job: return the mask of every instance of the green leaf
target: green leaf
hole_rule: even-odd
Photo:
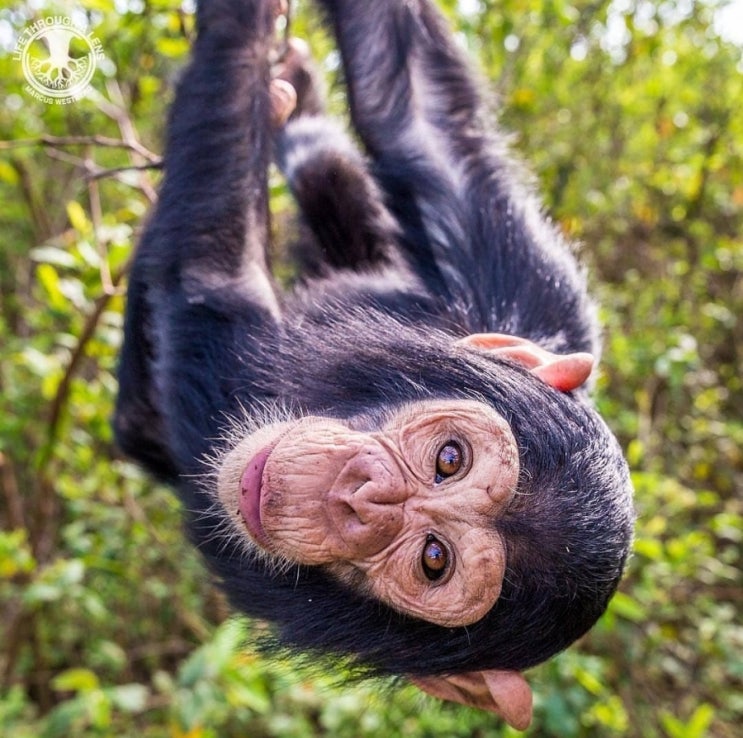
[[[15,185],[18,181],[18,175],[16,171],[10,163],[1,159],[0,160],[0,180],[12,185]]]
[[[624,592],[617,592],[612,599],[609,606],[611,611],[617,615],[631,621],[641,623],[647,619],[647,611],[641,604]]]
[[[74,268],[77,263],[74,257],[67,250],[53,246],[41,246],[31,250],[30,254],[32,259],[37,262],[45,264],[49,264],[60,267],[70,268]]]
[[[129,684],[116,687],[108,692],[115,707],[129,713],[137,713],[141,712],[146,708],[149,696],[149,691],[146,686],[139,684]]]
[[[158,53],[166,57],[179,58],[185,56],[188,51],[189,47],[188,41],[184,38],[177,38],[163,37],[156,40],[156,48]]]
[[[82,206],[77,201],[68,201],[66,208],[67,216],[73,228],[81,234],[87,234],[92,230],[92,226]]]
[[[89,669],[83,668],[71,668],[56,676],[52,681],[53,687],[57,690],[63,691],[84,692],[89,692],[96,689],[100,686],[98,678],[94,672]]]
[[[63,293],[59,276],[55,268],[49,264],[44,263],[38,266],[36,270],[36,275],[50,302],[51,307],[57,310],[63,311],[67,306],[67,301]]]

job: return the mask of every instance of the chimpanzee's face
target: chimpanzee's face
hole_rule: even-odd
[[[241,439],[220,464],[218,498],[245,541],[277,561],[326,566],[335,576],[377,597],[399,611],[448,627],[468,625],[482,618],[492,607],[500,593],[505,567],[505,545],[492,523],[514,494],[520,470],[516,442],[506,421],[488,405],[470,400],[433,401],[410,404],[389,415],[382,428],[361,433],[352,422],[313,416],[269,425]]]

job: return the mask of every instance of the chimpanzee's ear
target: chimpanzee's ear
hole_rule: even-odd
[[[490,670],[486,671],[476,671],[444,677],[412,677],[412,682],[422,690],[440,699],[452,701],[496,713],[511,726],[519,730],[525,730],[530,724],[532,717],[532,695],[530,687],[521,673],[516,671]]]
[[[576,389],[586,382],[592,371],[595,361],[591,353],[579,352],[561,355],[545,350],[528,339],[497,333],[481,333],[468,336],[458,341],[458,345],[485,351],[492,355],[513,361],[525,367],[547,384],[558,390],[566,392]]]

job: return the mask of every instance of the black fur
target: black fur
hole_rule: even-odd
[[[583,634],[602,613],[620,578],[631,540],[632,514],[628,473],[618,445],[582,391],[568,394],[555,391],[520,368],[453,344],[472,332],[497,331],[526,337],[555,352],[599,351],[594,316],[581,273],[558,233],[545,219],[507,154],[501,134],[486,130],[479,90],[428,0],[323,1],[342,53],[353,122],[369,159],[322,117],[291,122],[276,143],[271,140],[267,57],[271,39],[271,1],[205,0],[199,7],[199,35],[172,108],[161,198],[138,251],[130,286],[115,429],[122,449],[178,488],[188,512],[191,535],[237,609],[274,622],[281,645],[343,658],[371,673],[425,675],[493,668],[526,668],[547,658]],[[493,524],[507,540],[508,571],[500,599],[486,618],[467,628],[445,628],[404,616],[339,586],[319,567],[296,567],[277,573],[222,535],[225,519],[200,481],[206,456],[219,454],[230,420],[274,400],[295,410],[346,418],[357,428],[377,427],[394,407],[423,398],[475,398],[493,405],[510,423],[520,450],[521,476],[514,502]],[[323,262],[290,295],[279,292],[266,266],[267,214],[266,169],[274,144]]]

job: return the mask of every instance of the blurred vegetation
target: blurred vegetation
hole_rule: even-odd
[[[190,9],[174,0],[84,0],[56,4],[25,0],[0,7],[0,465],[0,734],[14,738],[118,736],[197,738],[328,736],[513,736],[494,716],[429,701],[413,689],[374,685],[339,686],[337,675],[307,674],[291,662],[270,663],[242,648],[244,623],[232,620],[181,532],[177,501],[117,455],[109,429],[127,262],[156,187],[165,111],[192,32]],[[621,736],[687,738],[739,736],[743,719],[743,586],[741,574],[743,531],[743,396],[741,364],[743,329],[743,49],[717,35],[715,1],[603,0],[447,0],[443,5],[500,101],[504,126],[515,132],[514,146],[531,165],[552,215],[580,246],[603,310],[606,344],[597,402],[625,447],[633,472],[639,518],[635,550],[623,588],[593,633],[551,662],[529,672],[536,699],[532,736]],[[21,65],[11,51],[25,25],[51,12],[71,15],[91,28],[105,51],[86,99],[67,105],[47,105],[26,94]],[[310,38],[317,55],[333,71],[338,60],[304,1],[293,20],[293,33]],[[277,180],[273,204],[279,224],[289,202]]]

